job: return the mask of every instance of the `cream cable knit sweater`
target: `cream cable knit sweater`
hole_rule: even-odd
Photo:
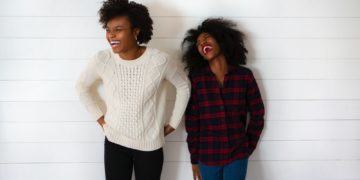
[[[164,142],[164,126],[165,122],[164,117],[166,99],[158,95],[162,91],[161,87],[165,79],[176,87],[176,98],[174,108],[170,120],[168,121],[169,125],[175,128],[179,125],[187,105],[190,94],[190,84],[186,74],[178,65],[167,58],[166,54],[155,49],[147,47],[143,55],[137,59],[129,61],[122,59],[110,49],[98,52],[91,60],[85,70],[81,75],[76,85],[80,100],[86,107],[96,120],[104,115],[105,119],[104,132],[109,141],[134,149],[145,151],[149,151],[157,149],[163,146]],[[106,111],[101,108],[102,99],[96,98],[100,96],[91,90],[98,80],[103,82],[105,93]]]

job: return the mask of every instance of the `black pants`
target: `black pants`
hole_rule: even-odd
[[[128,148],[111,142],[105,139],[105,170],[106,180],[131,180],[133,167],[135,172],[135,180],[160,180],[164,157],[162,148],[154,151],[141,151]]]

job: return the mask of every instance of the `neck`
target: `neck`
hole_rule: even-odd
[[[228,65],[224,56],[222,55],[214,59],[209,62],[209,65],[212,72],[217,75],[225,75],[227,73],[228,69]]]
[[[146,48],[137,45],[132,48],[126,50],[122,52],[118,53],[120,57],[124,60],[133,60],[139,58],[143,53],[145,49]]]

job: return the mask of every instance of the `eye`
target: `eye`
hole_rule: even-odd
[[[124,30],[122,29],[118,28],[120,29],[115,29],[116,32],[120,32]]]
[[[198,47],[202,45],[204,43],[204,39],[202,40],[200,40],[196,42],[196,46]]]

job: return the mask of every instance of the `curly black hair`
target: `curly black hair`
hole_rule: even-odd
[[[146,43],[150,41],[153,34],[152,29],[153,31],[153,22],[149,14],[147,7],[143,5],[134,2],[130,2],[127,0],[107,0],[103,2],[102,6],[98,12],[100,16],[99,22],[101,23],[103,28],[105,29],[108,22],[112,19],[119,16],[124,16],[128,17],[131,24],[133,28],[139,28],[140,30],[137,40],[139,44]]]
[[[246,64],[246,53],[248,52],[244,44],[244,40],[245,36],[242,32],[236,29],[236,24],[230,20],[226,20],[222,18],[208,18],[201,23],[197,28],[188,30],[182,43],[182,49],[183,51],[182,60],[186,65],[185,69],[194,70],[192,69],[200,68],[208,64],[208,63],[200,54],[197,49],[196,42],[197,44],[197,39],[200,34],[205,32],[211,35],[216,40],[220,47],[220,51],[223,53],[228,64],[237,65]]]

